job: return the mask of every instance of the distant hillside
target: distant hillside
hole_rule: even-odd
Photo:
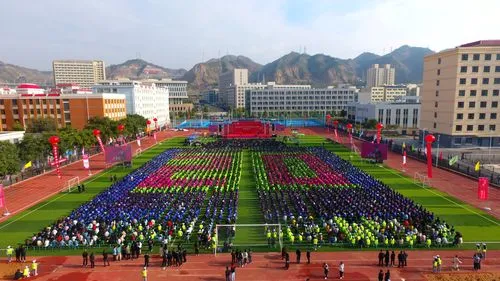
[[[220,59],[212,59],[208,61],[196,64],[195,66],[185,73],[182,79],[190,82],[190,88],[202,90],[211,87],[217,86],[219,73],[228,71],[237,68],[245,68],[249,69],[249,73],[251,74],[261,68],[261,65],[244,56],[238,56],[228,55],[223,57]]]
[[[129,60],[121,64],[113,65],[106,67],[106,73],[107,79],[118,79],[122,78],[137,79],[156,78],[154,79],[166,78],[170,78],[177,79],[182,77],[186,73],[186,69],[173,69],[165,68],[143,60],[139,59],[132,59],[134,60]]]
[[[41,71],[27,68],[15,65],[4,63],[0,61],[0,83],[12,83],[12,84],[28,82],[35,83],[42,85],[53,85],[52,71]]]

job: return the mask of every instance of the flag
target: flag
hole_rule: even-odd
[[[403,152],[403,166],[406,167],[407,159],[407,155],[405,149]]]
[[[360,131],[359,137],[361,138],[363,136],[364,132],[365,131]]]
[[[405,151],[406,147],[406,145],[404,141],[402,145],[402,150]]]
[[[84,154],[82,157],[83,161],[83,165],[85,169],[89,169],[90,168],[89,157],[89,156]]]
[[[86,148],[82,147],[82,156],[85,155],[85,149]]]
[[[30,161],[26,163],[23,168],[26,169],[32,167],[32,161]]]
[[[452,157],[449,161],[449,165],[451,166],[455,164],[458,160],[458,155],[456,155]]]
[[[478,161],[475,165],[475,171],[479,171],[480,169],[480,162]]]
[[[5,197],[3,188],[3,184],[0,184],[0,208],[4,208],[5,206]]]
[[[427,147],[424,147],[424,151],[423,151],[426,156],[427,154]]]

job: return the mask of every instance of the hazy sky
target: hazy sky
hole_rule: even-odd
[[[3,39],[0,45],[0,61],[49,71],[52,59],[102,59],[109,65],[138,57],[166,67],[188,69],[200,61],[226,54],[245,55],[260,63],[270,62],[291,51],[299,51],[305,46],[308,54],[322,53],[341,58],[352,58],[365,51],[381,54],[405,44],[440,50],[480,39],[500,39],[499,19],[500,0],[284,0],[71,0],[5,0],[1,2],[0,33]]]

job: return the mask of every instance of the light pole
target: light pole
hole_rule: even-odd
[[[440,143],[440,135],[438,135],[437,138],[437,148],[436,153],[437,151],[436,158],[436,169],[438,166],[439,155]]]

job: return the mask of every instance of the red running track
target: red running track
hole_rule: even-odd
[[[259,280],[285,280],[292,281],[299,280],[304,281],[307,277],[311,280],[323,280],[322,263],[327,262],[330,267],[330,279],[338,280],[338,265],[342,260],[345,265],[345,280],[358,281],[376,281],[379,270],[391,270],[391,280],[422,281],[427,280],[426,275],[433,275],[431,267],[433,256],[439,254],[443,260],[442,273],[451,273],[452,256],[458,255],[463,262],[460,272],[453,272],[458,278],[477,274],[472,271],[472,251],[447,251],[443,250],[421,251],[408,251],[408,266],[403,269],[395,267],[378,267],[377,251],[330,252],[312,253],[311,264],[305,264],[305,256],[303,252],[301,265],[296,263],[295,248],[290,255],[291,262],[289,270],[285,270],[281,255],[276,253],[253,253],[253,263],[236,270],[236,281]],[[29,279],[60,281],[106,280],[121,281],[142,280],[140,274],[143,264],[142,256],[137,260],[126,260],[118,262],[111,261],[111,265],[107,267],[103,266],[101,253],[96,255],[96,268],[83,268],[81,258],[77,256],[63,257],[36,257],[39,267],[39,276]],[[148,269],[148,281],[160,280],[181,281],[225,281],[224,275],[225,267],[229,265],[231,258],[229,254],[220,254],[216,256],[207,255],[193,256],[188,255],[186,263],[179,267],[161,269],[161,259],[157,256],[153,256]],[[486,260],[482,263],[480,273],[490,272],[500,277],[500,251],[488,251]],[[0,265],[0,278],[8,278],[16,269],[25,266],[19,263],[8,264],[3,259]],[[499,280],[495,278],[481,280]]]
[[[477,199],[477,191],[478,181],[443,169],[433,167],[433,177],[431,180],[431,186],[456,198],[471,205],[483,210],[498,219],[500,219],[500,189],[489,187],[489,199],[484,201]],[[416,172],[427,174],[427,164],[407,157],[407,164],[404,172],[403,170],[401,154],[390,151],[388,153],[388,160],[384,161],[384,164],[393,169],[400,171],[409,177],[413,178]],[[334,139],[333,132],[329,132],[324,128],[302,128],[298,130],[306,135],[315,134]],[[360,149],[362,141],[354,139],[355,145]],[[346,145],[348,140],[347,136],[343,135],[341,140]],[[485,207],[490,208],[490,211],[484,210]]]
[[[61,168],[62,179],[57,178],[55,170],[17,183],[4,189],[6,205],[11,214],[11,216],[39,203],[60,192],[66,187],[67,181],[75,177],[79,177],[81,182],[90,177],[84,168],[81,160],[65,166]],[[90,160],[91,171],[94,175],[99,173],[106,169],[104,155],[101,153],[91,157]],[[157,140],[160,141],[176,136],[188,136],[190,132],[164,131],[157,134]],[[144,150],[151,147],[156,144],[152,137],[147,137],[142,139],[141,144],[141,149]],[[131,143],[133,154],[139,148],[135,140]],[[10,216],[0,217],[0,222],[7,220]]]

